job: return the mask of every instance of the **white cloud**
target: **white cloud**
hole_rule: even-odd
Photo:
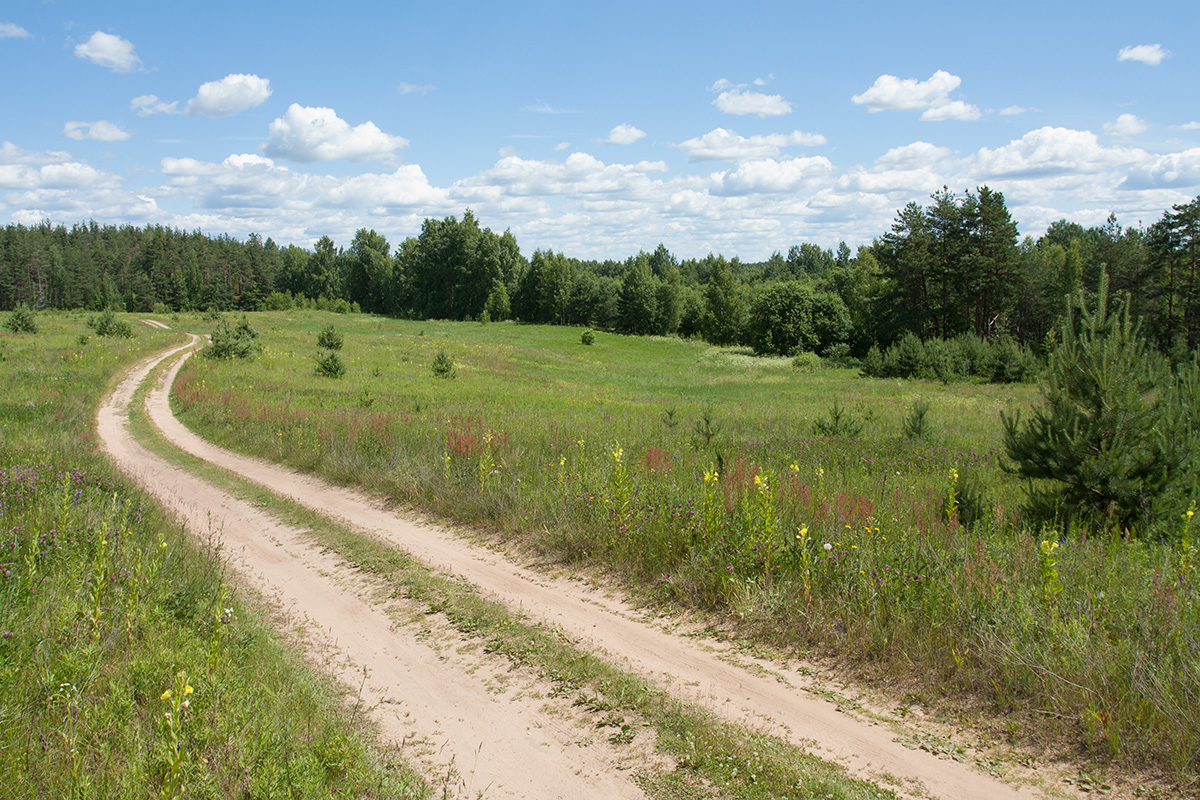
[[[333,109],[320,107],[306,107],[293,103],[285,114],[270,123],[268,141],[261,147],[268,156],[306,163],[328,160],[342,160],[359,162],[383,160],[392,157],[396,150],[408,145],[407,139],[383,133],[374,123],[369,121],[353,127],[337,116]]]
[[[520,110],[527,112],[549,114],[570,114],[579,113],[575,110],[555,107],[543,101],[539,101],[525,106]]]
[[[947,120],[968,121],[974,121],[979,119],[981,115],[980,110],[976,106],[968,104],[960,100],[955,100],[931,107],[924,111],[920,117],[921,121],[943,121]]]
[[[1147,45],[1127,46],[1120,50],[1117,57],[1117,61],[1135,61],[1150,65],[1157,65],[1172,54],[1164,49],[1158,44]]]
[[[625,145],[632,144],[646,136],[645,132],[631,125],[625,124],[621,124],[614,127],[610,132],[608,137],[605,141],[610,144]]]
[[[1106,133],[1115,138],[1131,138],[1139,135],[1147,131],[1149,126],[1135,115],[1127,113],[1119,116],[1115,122],[1103,124],[1103,128]]]
[[[137,96],[131,101],[130,108],[140,116],[149,116],[155,114],[174,114],[179,113],[177,100],[166,104],[153,94]]]
[[[565,141],[554,145],[553,150],[559,152],[567,149],[570,147],[570,143]]]
[[[427,94],[437,88],[432,84],[424,84],[418,85],[406,82],[401,82],[398,87],[398,91],[402,95],[414,94],[423,95]]]
[[[876,164],[882,167],[903,169],[928,166],[949,160],[953,155],[953,151],[948,148],[936,146],[928,142],[918,141],[910,144],[890,149],[876,160]]]
[[[808,146],[822,145],[826,143],[825,136],[797,131],[788,134],[775,134],[744,137],[731,130],[717,128],[703,136],[691,139],[676,145],[685,151],[688,162],[712,160],[744,161],[753,159],[772,158],[778,155],[784,147],[801,145]]]
[[[32,35],[24,28],[14,23],[0,23],[0,38],[31,38]]]
[[[48,164],[61,164],[71,160],[71,155],[64,151],[27,151],[6,140],[0,147],[0,165],[21,165],[40,166]]]
[[[1200,148],[1193,148],[1180,153],[1160,155],[1145,163],[1135,167],[1123,183],[1125,187],[1135,189],[1152,188],[1166,186],[1190,187],[1189,192],[1200,184]]]
[[[1194,130],[1200,130],[1200,121],[1193,121],[1177,127],[1181,130],[1189,131]]]
[[[1027,133],[1022,137],[996,149],[982,148],[972,157],[970,167],[972,173],[981,180],[998,177],[1029,178],[1043,178],[1067,175],[1091,175],[1144,161],[1149,156],[1140,149],[1111,148],[1100,145],[1094,133],[1047,126]]]
[[[126,73],[140,68],[141,62],[132,43],[115,35],[97,31],[87,41],[76,46],[74,52],[76,57],[85,59],[119,73]]]
[[[888,111],[921,110],[947,101],[949,93],[961,85],[961,78],[939,69],[926,81],[918,81],[914,79],[901,79],[888,74],[881,75],[866,91],[851,98],[855,104],[866,105],[870,112]]]
[[[723,113],[742,115],[755,115],[761,118],[786,114],[792,112],[792,106],[779,95],[769,95],[745,90],[733,89],[721,93],[712,103]]]
[[[86,140],[106,142],[126,141],[130,138],[131,134],[123,129],[119,125],[103,120],[93,122],[71,121],[65,123],[63,131],[64,135],[75,140]]]
[[[926,82],[910,78],[903,79],[887,74],[882,75],[863,93],[852,96],[852,103],[866,106],[869,112],[923,110],[922,121],[939,121],[950,120],[971,121],[979,119],[981,113],[977,107],[960,100],[951,100],[949,94],[961,85],[961,78],[943,70],[937,70]]]
[[[249,108],[259,106],[268,99],[272,92],[269,80],[253,74],[233,73],[217,81],[204,82],[199,88],[196,96],[188,102],[184,110],[185,115],[195,117],[224,117],[233,115]]]
[[[1032,108],[1027,108],[1015,105],[1002,109],[999,113],[1003,116],[1014,116],[1038,111],[1040,109]]]
[[[833,164],[824,156],[814,157],[800,157],[781,160],[767,159],[740,162],[735,168],[712,175],[713,185],[711,192],[718,195],[738,195],[784,193],[794,193],[827,180],[834,170]]]

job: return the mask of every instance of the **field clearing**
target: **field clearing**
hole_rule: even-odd
[[[1096,762],[1148,769],[1186,784],[1197,770],[1200,747],[1200,644],[1194,566],[1179,549],[1096,531],[1026,531],[1019,524],[1020,487],[999,471],[1000,413],[1034,401],[1036,388],[869,380],[843,368],[800,374],[784,359],[762,359],[679,340],[599,335],[589,348],[572,328],[401,321],[311,312],[254,314],[265,350],[255,361],[191,360],[176,385],[175,402],[184,421],[220,444],[383,493],[397,503],[492,532],[565,563],[615,574],[646,601],[698,610],[744,634],[783,648],[837,657],[869,676],[893,681],[910,699],[944,708],[960,703],[1004,723],[997,731],[1018,741],[1072,750]],[[337,381],[314,375],[317,333],[331,322],[344,335],[347,376]],[[928,401],[932,435],[926,440],[902,439],[903,422],[918,399]],[[837,435],[813,435],[814,422],[830,423],[834,401],[863,427]],[[441,350],[455,361],[455,378],[436,378],[430,365]]]

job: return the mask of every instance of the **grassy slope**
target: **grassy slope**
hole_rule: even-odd
[[[132,320],[136,338],[125,340],[92,336],[80,314],[40,314],[38,335],[0,335],[0,369],[6,389],[0,404],[0,638],[0,794],[27,797],[116,797],[175,796],[185,790],[188,797],[272,796],[323,797],[343,793],[371,797],[423,797],[425,787],[402,764],[382,762],[365,732],[354,728],[334,686],[314,673],[258,619],[260,608],[235,596],[223,582],[219,558],[183,536],[151,501],[126,482],[97,452],[92,428],[98,401],[121,368],[180,339],[179,334],[155,331]]]
[[[593,347],[580,345],[578,329],[399,321],[299,312],[255,316],[267,351],[253,364],[197,360],[181,375],[176,398],[187,422],[225,444],[373,488],[432,513],[489,527],[569,562],[611,569],[647,597],[706,610],[767,641],[847,657],[868,673],[891,675],[924,699],[970,698],[1009,720],[1014,737],[1040,736],[1095,758],[1159,770],[1184,783],[1195,778],[1200,750],[1200,614],[1193,564],[1179,550],[1086,532],[1034,534],[1016,524],[1021,490],[998,471],[999,412],[1033,400],[1033,388],[865,380],[844,369],[797,375],[786,360],[760,360],[687,342],[599,335]],[[312,375],[317,331],[332,320],[345,335],[346,379],[329,381]],[[815,437],[811,427],[837,400],[864,424],[857,437]],[[932,442],[901,442],[902,421],[917,398],[931,402]],[[454,380],[435,379],[429,365],[442,348],[458,362]],[[707,407],[719,432],[707,445],[695,429]]]

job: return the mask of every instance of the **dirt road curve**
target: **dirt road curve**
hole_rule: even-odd
[[[332,666],[355,689],[365,682],[362,694],[387,736],[398,742],[420,742],[428,767],[461,796],[512,797],[640,797],[642,792],[627,779],[630,758],[648,758],[612,748],[565,703],[552,700],[533,677],[509,675],[507,666],[467,647],[437,647],[436,637],[395,621],[404,609],[388,608],[372,594],[373,587],[336,557],[318,551],[304,535],[143,449],[128,433],[127,407],[134,392],[157,362],[187,349],[181,347],[143,363],[126,377],[99,412],[99,435],[119,467],[153,492],[200,536],[217,529],[236,570],[296,618],[306,621],[310,642],[332,654]],[[1014,789],[971,766],[904,747],[887,727],[841,713],[836,705],[803,690],[808,681],[795,670],[770,664],[771,670],[741,668],[714,644],[672,634],[609,597],[582,584],[531,572],[435,527],[413,523],[384,508],[379,500],[207,444],[175,420],[168,406],[168,388],[184,359],[180,357],[146,399],[149,416],[170,441],[189,453],[233,471],[277,493],[406,550],[431,567],[460,575],[510,607],[560,627],[572,640],[732,720],[751,723],[790,738],[866,777],[895,776],[909,796],[1014,800],[1042,796],[1031,788]]]

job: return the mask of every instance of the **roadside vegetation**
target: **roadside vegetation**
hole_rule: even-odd
[[[1191,507],[1181,500],[1151,537],[1091,516],[1061,528],[1028,515],[1028,483],[1005,472],[1004,421],[1039,401],[1034,386],[867,379],[846,368],[797,369],[790,360],[681,340],[599,334],[585,347],[577,329],[340,318],[346,374],[341,381],[318,381],[312,376],[311,345],[331,317],[318,311],[256,316],[265,349],[254,364],[193,359],[180,375],[173,397],[185,422],[220,443],[383,493],[398,502],[469,525],[580,568],[610,571],[646,601],[711,614],[715,624],[784,649],[838,659],[868,677],[888,679],[909,700],[1001,721],[999,735],[1130,769],[1148,769],[1187,785],[1200,767],[1200,676],[1195,668],[1200,652]],[[428,366],[443,352],[456,364],[457,381],[438,380]]]
[[[0,403],[0,745],[0,796],[50,798],[131,797],[424,797],[427,789],[403,764],[377,750],[360,719],[355,721],[331,679],[316,672],[274,633],[254,599],[244,599],[224,574],[220,552],[183,534],[158,507],[113,470],[96,449],[93,426],[99,400],[121,369],[182,339],[176,333],[146,328],[119,314],[88,319],[81,313],[41,313],[33,330],[0,334],[0,371],[6,382]]]

